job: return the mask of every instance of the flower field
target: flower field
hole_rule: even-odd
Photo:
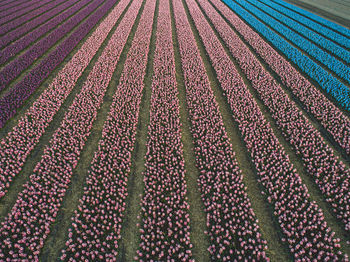
[[[30,0],[0,0],[0,261],[349,261],[350,244],[350,29],[281,0]]]

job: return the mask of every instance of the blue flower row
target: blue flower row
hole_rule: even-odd
[[[313,20],[332,29],[333,30],[337,31],[348,37],[350,37],[350,30],[342,26],[332,22],[319,16],[300,8],[281,0],[275,0],[275,1],[284,6],[302,15],[304,15]]]
[[[347,48],[350,48],[350,43],[349,38],[319,23],[300,14],[293,10],[289,9],[286,7],[284,7],[282,1],[278,0],[273,0],[275,1],[264,1],[264,3],[281,12],[287,16],[298,21],[300,23],[310,28],[320,34],[327,37],[332,40],[341,45]]]
[[[257,18],[277,32],[282,35],[288,40],[302,50],[307,54],[314,58],[324,65],[338,76],[350,83],[350,68],[342,63],[334,57],[326,52],[322,50],[312,43],[287,27],[282,24],[276,19],[265,13],[251,4],[246,1],[242,0],[236,0],[236,4],[237,3],[254,14]]]
[[[254,5],[258,8],[267,13],[272,17],[294,30],[299,34],[317,44],[334,55],[342,59],[347,63],[350,63],[350,52],[341,46],[326,38],[313,31],[307,27],[286,16],[283,10],[281,14],[268,6],[271,1],[262,0],[253,2],[249,0],[250,3]],[[350,43],[348,40],[344,42]]]
[[[225,3],[235,12],[242,17],[245,21],[262,35],[270,42],[280,51],[290,59],[294,63],[299,66],[300,69],[313,79],[328,93],[338,102],[338,104],[348,110],[350,109],[350,91],[348,87],[342,83],[337,79],[331,75],[325,70],[314,62],[308,57],[302,54],[298,49],[294,47],[279,35],[275,33],[265,25],[244,9],[231,0],[221,0]]]

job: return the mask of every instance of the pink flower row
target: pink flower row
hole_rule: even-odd
[[[253,211],[242,180],[242,175],[223,124],[222,118],[208,79],[203,62],[201,58],[181,1],[173,0],[174,14],[186,89],[187,101],[191,124],[191,130],[194,140],[194,148],[197,166],[200,172],[198,182],[207,215],[207,225],[211,243],[209,250],[213,260],[232,261],[236,259],[240,260],[244,259],[266,261],[266,241],[262,239],[256,216]]]
[[[148,0],[146,4],[125,63],[117,91],[114,96],[110,111],[102,132],[102,138],[99,142],[98,150],[95,154],[84,189],[84,195],[80,200],[80,204],[73,218],[73,223],[69,230],[66,247],[61,258],[63,260],[93,261],[97,259],[105,261],[114,261],[117,256],[118,242],[126,205],[125,200],[127,196],[127,185],[131,162],[131,154],[134,148],[140,103],[144,86],[143,81],[145,74],[155,6],[155,0]],[[136,12],[143,1],[134,1],[128,12]]]
[[[334,151],[326,144],[318,131],[313,127],[274,79],[263,67],[257,59],[222,18],[209,3],[202,1],[202,5],[216,28],[247,77],[251,81],[253,88],[257,91],[264,103],[269,109],[279,128],[301,158],[308,172],[314,179],[318,186],[332,206],[334,212],[337,216],[345,225],[345,230],[350,231],[350,193],[349,189],[350,181],[350,170],[347,170],[344,164],[334,155]]]
[[[113,10],[100,24],[97,28],[72,58],[58,74],[54,79],[49,86],[38,98],[19,121],[17,125],[0,142],[0,199],[4,196],[9,188],[14,177],[19,174],[27,158],[36,145],[57,112],[74,87],[77,81],[103,42],[129,2],[129,0],[123,0]]]
[[[150,121],[148,133],[146,160],[144,176],[145,192],[142,201],[141,241],[138,252],[138,259],[142,261],[192,261],[192,256],[190,238],[190,224],[187,199],[186,195],[187,191],[181,135],[179,113],[179,105],[175,74],[175,65],[169,4],[169,0],[159,0],[159,14],[157,24],[155,54],[154,58],[151,102]]]
[[[309,258],[328,259],[334,260],[339,259],[343,256],[339,250],[339,240],[334,238],[325,220],[322,212],[316,204],[311,201],[307,189],[296,172],[274,134],[270,126],[263,116],[256,102],[245,85],[241,77],[197,5],[194,0],[186,0],[190,12],[214,68],[217,76],[242,135],[257,171],[260,182],[264,185],[268,200],[274,207],[274,211],[291,252],[296,260]]]
[[[0,245],[0,259],[4,258],[36,260],[50,231],[50,226],[54,222],[64,197],[65,193],[69,186],[74,169],[78,162],[80,154],[89,135],[98,110],[103,102],[103,98],[131,29],[137,14],[136,10],[126,15],[112,36],[82,87],[82,91],[76,97],[66,113],[61,125],[56,131],[45,150],[41,160],[36,166],[30,180],[24,186],[24,190],[20,193],[14,206],[1,225],[0,234],[2,241]]]

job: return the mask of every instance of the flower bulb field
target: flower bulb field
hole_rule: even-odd
[[[308,261],[350,261],[350,20],[337,14],[350,14],[350,1],[334,1],[335,12],[327,1],[296,0],[0,0],[0,261]]]

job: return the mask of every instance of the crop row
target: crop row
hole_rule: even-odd
[[[191,124],[191,132],[194,139],[194,150],[196,158],[196,163],[200,173],[198,183],[207,216],[207,225],[211,243],[209,250],[211,254],[212,260],[233,261],[234,259],[267,260],[265,252],[267,248],[266,243],[262,238],[258,224],[242,180],[242,175],[224,127],[222,118],[208,79],[203,62],[201,58],[181,1],[173,1],[175,21],[186,91],[187,103]]]
[[[230,0],[223,0],[232,10],[243,18],[245,22],[246,22],[255,29],[269,41],[289,59],[294,63],[304,72],[313,79],[328,93],[336,100],[339,105],[343,107],[347,110],[350,110],[350,92],[349,88],[327,72],[327,71],[318,65],[308,57],[302,54],[298,49],[294,47],[279,35],[275,33],[252,15],[237,4]]]
[[[18,0],[20,1],[12,0],[3,0],[5,1],[0,1],[0,10],[3,11],[8,9],[9,8],[16,7],[14,6],[20,5],[22,4],[26,6],[26,5],[29,2],[25,0]],[[26,1],[27,3],[25,3]]]
[[[63,2],[65,0],[60,0],[57,4],[57,1],[48,0],[44,0],[39,3],[42,6],[36,9],[35,9],[30,12],[23,15],[19,16],[22,12],[22,11],[17,12],[12,15],[0,19],[0,24],[2,24],[1,28],[0,29],[0,35],[2,35],[19,26],[31,19],[53,8],[58,4]],[[13,18],[15,19],[11,20],[9,20]]]
[[[263,2],[276,10],[306,26],[310,28],[319,34],[324,36],[345,47],[346,48],[350,48],[350,43],[348,38],[324,26],[323,26],[316,22],[287,8],[283,7],[282,5],[278,4],[278,1],[263,1]]]
[[[263,67],[255,57],[223,19],[208,2],[205,9],[216,29],[225,42],[246,76],[251,83],[253,88],[257,91],[260,97],[271,113],[279,128],[297,153],[301,158],[305,167],[332,206],[335,213],[344,223],[346,230],[350,231],[350,192],[346,190],[350,182],[350,173],[334,154],[334,152],[324,141],[320,134],[307,120],[302,113],[284,92],[280,85],[274,79]]]
[[[24,54],[7,64],[5,66],[0,72],[0,90],[2,90],[13,80],[17,77],[34,62],[44,54],[48,50],[59,41],[66,35],[76,27],[80,22],[91,14],[99,5],[103,3],[103,0],[96,0],[88,5],[82,10],[78,13],[66,21],[59,27],[44,38],[42,39],[27,50]]]
[[[298,22],[291,19],[282,13],[280,13],[275,10],[271,8],[266,4],[268,1],[263,0],[254,2],[254,3],[250,0],[246,2],[248,2],[258,8],[262,11],[278,21],[283,25],[293,30],[290,32],[296,33],[307,39],[320,46],[320,50],[324,49],[324,50],[342,59],[346,63],[350,63],[350,52],[332,41],[320,35],[308,28],[304,26]],[[335,60],[337,59],[335,56]]]
[[[73,175],[73,171],[77,164],[82,150],[89,135],[98,110],[103,102],[103,98],[131,29],[141,3],[135,2],[134,9],[130,9],[110,39],[107,45],[83,85],[82,90],[75,98],[72,104],[67,111],[59,127],[55,132],[48,145],[45,149],[40,161],[36,166],[28,182],[24,184],[24,190],[19,194],[14,206],[1,225],[0,232],[2,241],[0,245],[0,258],[17,258],[33,260],[37,259],[45,240],[50,232],[50,225],[54,222]]]
[[[114,4],[116,0],[108,0],[91,15],[70,35],[62,42],[38,65],[19,82],[3,97],[0,100],[0,128],[5,124],[8,119],[16,113],[17,108],[21,106],[26,99],[36,90],[45,79],[65,58],[73,49],[90,31],[94,26]]]
[[[334,260],[339,259],[343,256],[339,250],[339,240],[332,238],[333,234],[325,221],[322,211],[315,203],[311,201],[306,187],[297,173],[259,108],[256,102],[245,85],[241,77],[203,15],[200,11],[194,0],[186,0],[189,10],[214,68],[231,110],[256,169],[259,180],[265,188],[267,199],[274,207],[274,213],[282,230],[284,236],[283,240],[286,241],[295,259],[301,259],[309,257]],[[208,3],[204,1],[200,1],[203,6]]]
[[[127,189],[128,177],[130,173],[131,159],[135,144],[135,139],[142,93],[144,86],[143,81],[145,74],[155,6],[155,0],[149,0],[146,4],[125,63],[122,75],[103,129],[98,149],[95,153],[84,189],[84,194],[80,200],[80,204],[74,215],[72,225],[69,229],[68,238],[61,260],[68,260],[72,258],[82,261],[83,260],[95,261],[97,259],[107,261],[116,260],[121,228],[126,206],[125,200],[128,194]],[[130,12],[137,12],[135,5],[130,7]]]
[[[77,81],[92,59],[126,7],[130,0],[122,0],[101,23],[66,65],[61,69],[48,87],[33,104],[19,121],[17,125],[0,142],[0,199],[4,196],[9,188],[14,177],[19,174],[27,158],[36,145],[57,112],[74,87]]]
[[[1,16],[0,22],[1,20],[0,24],[6,23],[6,22],[31,11],[34,9],[46,4],[48,3],[46,2],[45,2],[42,4],[39,3],[41,2],[37,0],[33,0],[26,3],[20,3],[20,1],[15,1],[17,2],[15,6],[11,6],[10,4],[7,8],[0,8],[0,18]],[[13,15],[8,19],[7,20],[7,16],[10,16],[9,15]]]
[[[10,32],[0,38],[0,48],[5,48],[1,51],[0,64],[4,63],[11,57],[12,57],[22,50],[35,40],[49,31],[65,20],[71,15],[78,11],[84,6],[82,3],[87,3],[91,1],[85,1],[73,2],[68,1],[55,8],[46,12],[42,15],[30,21]],[[64,13],[58,14],[63,11]],[[49,21],[46,23],[47,19]],[[3,47],[7,46],[7,48]]]
[[[350,120],[331,102],[314,86],[304,77],[287,61],[275,50],[226,6],[221,1],[215,0],[211,0],[214,5],[241,35],[251,46],[257,53],[272,69],[281,79],[282,81],[304,105],[307,111],[315,117],[321,124],[333,137],[336,142],[350,155]]]
[[[26,12],[27,12],[38,7],[36,4],[42,2],[39,0],[34,0],[24,3],[17,3],[21,1],[15,1],[17,5],[13,6],[9,5],[5,8],[1,8],[0,6],[0,17],[5,17],[14,13],[21,15],[22,12],[23,15],[23,11]],[[30,6],[29,8],[27,7]],[[19,12],[20,10],[21,12]]]
[[[262,11],[262,9],[257,8],[249,2],[244,0],[235,0],[237,4],[241,5],[243,7],[253,14],[267,25],[273,29],[291,42],[302,50],[307,54],[314,58],[328,68],[330,71],[335,73],[336,75],[350,83],[350,68],[338,60],[333,56],[324,51],[308,40],[298,34],[284,25],[278,20],[274,18],[268,14]],[[302,28],[289,25],[293,28],[299,32]],[[266,9],[264,5],[262,8]]]
[[[187,187],[185,177],[185,172],[183,152],[183,146],[181,140],[181,129],[179,113],[179,105],[175,74],[175,63],[170,15],[169,0],[160,0],[156,36],[156,45],[153,65],[152,88],[150,107],[150,122],[148,129],[147,149],[144,177],[145,191],[141,202],[142,216],[141,229],[141,241],[137,253],[140,260],[151,261],[192,261],[192,256],[190,238],[190,222],[187,199]]]
[[[288,3],[282,0],[273,0],[276,2],[285,7],[286,7],[291,10],[317,22],[334,30],[339,32],[345,36],[350,37],[350,29],[347,28],[330,21],[322,17],[317,15],[298,7]]]

